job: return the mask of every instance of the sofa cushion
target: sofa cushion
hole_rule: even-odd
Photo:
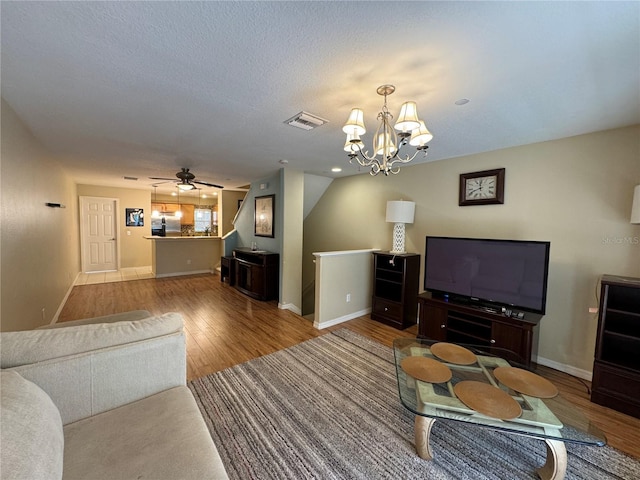
[[[110,323],[104,323],[74,326],[63,328],[13,332],[1,332],[0,337],[1,350],[0,355],[0,368],[9,368],[48,360],[64,356],[87,352],[98,349],[135,342],[181,331],[183,326],[183,319],[179,313],[168,313],[157,317],[152,317],[141,320]]]
[[[47,394],[35,384],[23,378],[15,372],[1,371],[0,376],[0,422],[1,426],[0,441],[0,479],[28,479],[33,480],[62,478],[64,441],[62,422],[59,412]]]
[[[63,479],[76,479],[109,480],[116,479],[227,479],[226,472],[192,394],[187,387],[177,387],[121,407],[64,426],[65,446]]]

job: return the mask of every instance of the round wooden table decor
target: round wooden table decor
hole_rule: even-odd
[[[434,359],[420,356],[412,356],[406,358],[401,361],[401,368],[410,376],[418,380],[430,383],[444,383],[449,381],[452,377],[452,373],[449,367]]]
[[[490,384],[476,381],[463,381],[458,383],[454,387],[454,392],[461,402],[471,409],[488,416],[504,420],[510,420],[518,417],[522,414],[522,409],[519,403],[504,391]]]
[[[558,393],[558,388],[548,380],[532,372],[522,369],[514,367],[499,367],[493,370],[494,375],[499,382],[517,392],[534,397],[541,398],[554,398]]]
[[[469,350],[461,346],[454,344],[443,342],[432,344],[430,348],[432,354],[441,359],[447,362],[460,365],[470,365],[476,363],[477,359],[475,354]]]

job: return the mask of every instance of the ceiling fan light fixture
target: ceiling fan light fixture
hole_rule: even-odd
[[[185,191],[187,191],[195,189],[195,187],[193,184],[186,182],[181,182],[183,183],[178,183],[177,186],[180,190]]]

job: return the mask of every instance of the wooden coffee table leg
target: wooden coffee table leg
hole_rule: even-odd
[[[557,440],[545,439],[545,442],[547,451],[546,462],[542,467],[537,470],[538,474],[542,480],[561,480],[565,477],[567,465],[567,457],[566,448],[564,442]]]
[[[414,427],[415,439],[415,445],[417,453],[423,460],[430,460],[433,458],[430,444],[430,435],[431,429],[436,419],[419,415],[416,415]]]

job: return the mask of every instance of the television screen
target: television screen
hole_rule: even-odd
[[[546,305],[546,296],[550,242],[439,237],[426,236],[424,288],[430,292],[456,296],[475,301],[481,301],[521,310],[544,314]]]

